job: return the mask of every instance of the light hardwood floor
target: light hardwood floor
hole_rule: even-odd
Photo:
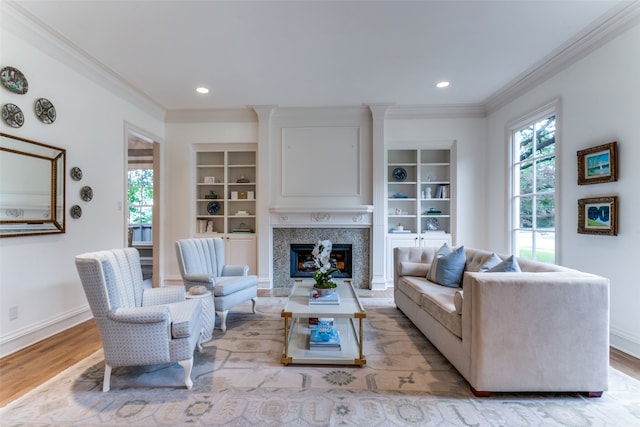
[[[53,336],[4,358],[0,359],[0,408],[25,394],[69,367],[87,357],[99,349],[101,345],[95,322],[90,320]],[[612,367],[633,377],[640,380],[640,360],[615,349],[611,349],[610,356],[610,363]],[[392,293],[388,291],[370,293],[361,297],[391,297]],[[258,296],[269,296],[273,293],[262,291]]]

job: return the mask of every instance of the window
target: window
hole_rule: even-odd
[[[134,169],[128,171],[128,192],[129,214],[129,227],[133,232],[132,240],[137,243],[148,242],[152,242],[152,219],[153,197],[153,169]]]
[[[512,250],[516,256],[526,259],[553,263],[557,260],[555,255],[556,217],[556,115],[547,110],[547,114],[535,118],[513,129],[511,134],[513,159],[512,164]]]

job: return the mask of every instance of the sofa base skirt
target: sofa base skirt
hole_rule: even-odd
[[[462,340],[453,334],[441,324],[427,313],[418,305],[405,294],[402,291],[395,289],[395,301],[397,308],[401,310],[425,336],[445,357],[461,374],[468,382],[468,376],[470,364],[470,359],[463,347]]]

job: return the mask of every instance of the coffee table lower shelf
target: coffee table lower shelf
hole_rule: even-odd
[[[362,318],[334,318],[334,326],[339,332],[341,343],[341,350],[309,350],[309,337],[308,318],[296,317],[289,317],[283,312],[285,327],[285,343],[281,361],[285,366],[291,364],[344,365],[351,365],[362,366],[366,364],[366,359],[363,353],[362,344]]]

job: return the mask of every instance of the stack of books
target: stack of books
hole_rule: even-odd
[[[334,327],[334,318],[309,318],[309,350],[322,350],[337,351],[341,350],[340,338],[339,333]]]
[[[309,298],[309,305],[340,305],[340,298],[337,291],[335,292],[329,293],[322,296],[317,296],[315,291],[311,291]]]

